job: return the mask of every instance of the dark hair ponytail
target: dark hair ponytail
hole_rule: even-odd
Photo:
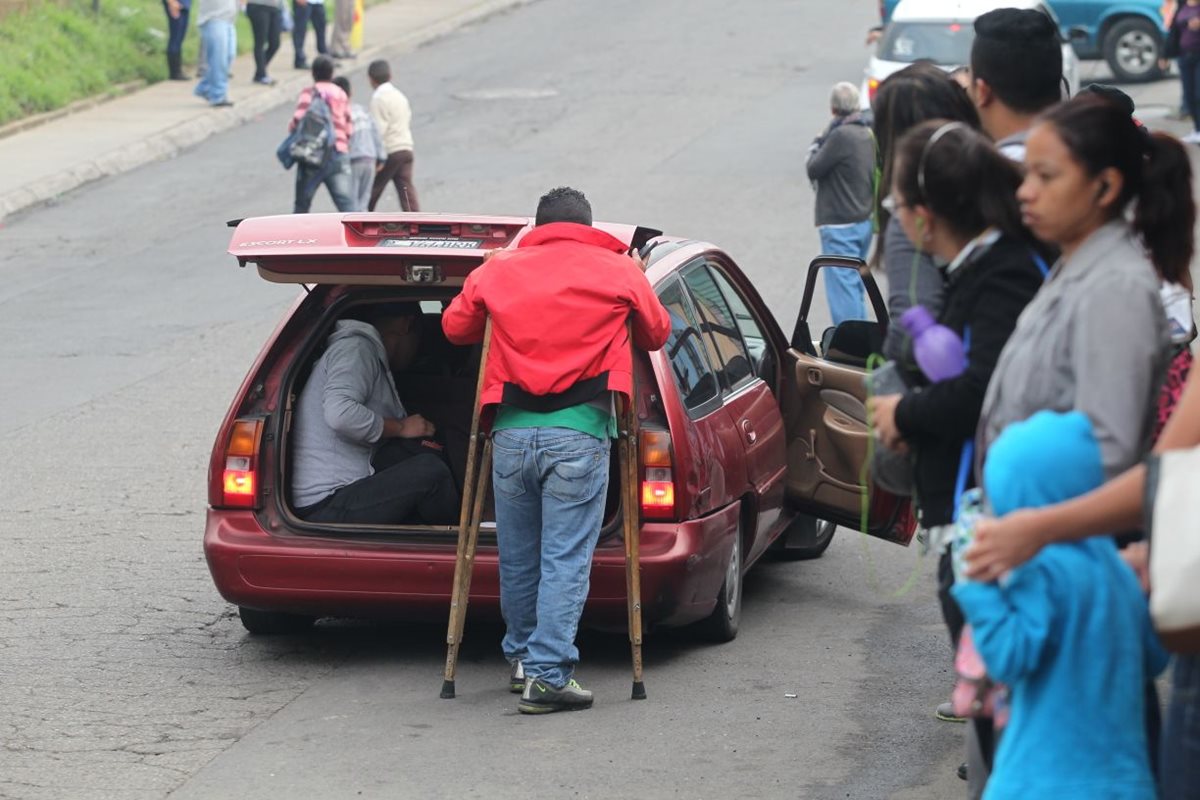
[[[1022,176],[1016,165],[1000,153],[984,135],[965,125],[944,120],[937,120],[916,126],[902,138],[897,149],[896,185],[906,203],[924,205],[958,234],[973,237],[992,226],[1011,237],[1023,240],[1032,239],[1022,223],[1016,195]]]
[[[1072,155],[1091,176],[1109,168],[1117,169],[1123,177],[1123,189],[1112,209],[1113,218],[1121,216],[1130,203],[1134,202],[1133,230],[1139,235],[1161,279],[1191,287],[1190,264],[1194,250],[1195,201],[1192,192],[1192,168],[1186,151],[1179,141],[1166,134],[1149,133],[1137,125],[1127,111],[1103,97],[1090,93],[1075,98],[1047,112],[1041,119],[1053,127]]]
[[[1147,152],[1143,168],[1142,185],[1135,208],[1133,226],[1145,243],[1156,267],[1165,280],[1192,288],[1190,268],[1195,246],[1193,232],[1196,219],[1196,207],[1192,191],[1192,170],[1188,153],[1181,142],[1168,134],[1145,132]]]

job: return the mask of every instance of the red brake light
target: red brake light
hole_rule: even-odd
[[[949,25],[949,31],[952,33],[956,33],[960,32],[962,28],[961,24],[957,23],[953,23]]]
[[[261,441],[262,425],[261,420],[248,420],[244,419],[235,421],[225,453],[225,464],[222,476],[222,506],[229,507],[254,508],[258,505],[258,487],[257,474],[259,447]]]
[[[675,514],[675,495],[672,468],[673,467],[670,436],[668,432],[656,430],[642,430],[640,434],[639,452],[642,477],[641,486],[641,505],[643,515],[648,518],[667,519],[673,518]]]

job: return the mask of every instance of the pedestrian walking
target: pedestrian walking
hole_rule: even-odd
[[[959,579],[953,591],[971,626],[974,644],[991,678],[1008,686],[1010,712],[984,798],[1121,798],[1125,800],[1157,800],[1144,724],[1147,697],[1142,689],[1166,667],[1167,655],[1154,632],[1146,599],[1132,570],[1121,559],[1111,536],[1049,546],[998,584]],[[987,499],[998,515],[1022,508],[1040,508],[1085,494],[1104,483],[1101,449],[1090,419],[1084,413],[1040,411],[1027,420],[1012,423],[993,441],[982,473]]]
[[[189,76],[182,72],[182,47],[187,31],[192,0],[163,0],[163,6],[167,16],[168,28],[168,38],[166,52],[169,79],[179,81],[189,80]]]
[[[1200,0],[1186,0],[1173,15],[1164,51],[1164,60],[1160,66],[1166,68],[1168,59],[1176,59],[1179,68],[1182,88],[1186,109],[1192,120],[1193,130],[1183,137],[1183,141],[1195,144],[1200,142]]]
[[[292,34],[294,49],[294,69],[308,69],[309,65],[305,50],[305,41],[310,23],[313,30],[317,55],[327,55],[326,36],[326,26],[327,22],[324,0],[291,0],[293,21]]]
[[[971,95],[976,105],[983,128],[996,143],[1002,153],[1017,162],[1023,161],[1026,138],[1036,115],[1063,100],[1063,70],[1061,41],[1058,29],[1047,14],[1035,9],[1000,8],[980,15],[974,22],[975,34],[971,54]]]
[[[330,46],[332,56],[337,59],[351,59],[356,56],[351,47],[351,32],[355,24],[357,0],[335,0],[335,14]]]
[[[873,127],[881,164],[881,187],[891,187],[894,183],[896,147],[903,135],[920,123],[936,119],[962,122],[974,128],[979,128],[979,117],[964,89],[933,64],[919,63],[905,68],[882,81],[875,98]],[[888,291],[887,304],[890,319],[898,320],[911,306],[922,305],[936,318],[942,307],[943,277],[930,255],[917,250],[900,226],[890,223],[894,210],[886,198],[881,198],[880,229],[875,259],[887,277]],[[884,342],[882,351],[887,358],[898,362],[911,357],[911,344],[907,333],[898,325],[890,325]]]
[[[351,195],[355,202],[354,211],[367,211],[371,192],[376,173],[382,168],[387,156],[382,139],[369,112],[360,104],[351,102],[350,106],[352,130],[349,142],[349,153],[351,173]],[[351,97],[351,82],[344,76],[337,76],[333,82],[346,93],[347,97]]]
[[[853,84],[842,82],[833,86],[830,102],[833,118],[824,131],[810,146],[806,172],[816,188],[816,220],[823,254],[851,257],[866,261],[873,233],[872,213],[874,209],[876,156],[873,135],[868,122],[859,111],[859,91]],[[844,268],[822,270],[827,298],[834,327],[846,320],[867,320],[863,282],[856,270]]]
[[[331,115],[334,142],[323,162],[318,167],[298,161],[295,189],[294,213],[308,213],[316,191],[323,184],[327,187],[338,211],[347,212],[355,210],[355,202],[351,192],[351,175],[349,157],[349,140],[353,130],[347,94],[333,82],[334,62],[327,56],[317,56],[312,65],[313,86],[305,88],[301,93],[289,126],[289,131],[295,131],[307,113],[315,95],[319,95]]]
[[[1195,206],[1191,190],[1191,169],[1186,151],[1173,137],[1141,131],[1126,111],[1091,92],[1052,109],[1041,116],[1027,137],[1026,177],[1017,195],[1026,223],[1038,238],[1062,249],[1048,281],[1022,315],[999,360],[986,394],[977,445],[981,457],[1005,427],[1042,409],[1083,412],[1091,422],[1100,445],[1105,475],[1111,478],[1138,462],[1145,454],[1154,422],[1156,403],[1172,348],[1160,292],[1161,280],[1179,284],[1191,266]],[[986,775],[987,742],[975,740],[968,750],[974,792]]]
[[[582,193],[559,187],[539,200],[535,226],[512,251],[502,251],[472,272],[442,317],[446,337],[458,345],[481,342],[488,318],[492,326],[490,353],[485,366],[481,403],[494,410],[492,470],[499,554],[501,608],[507,628],[502,647],[511,665],[510,688],[521,695],[517,710],[528,715],[589,708],[594,697],[573,678],[579,654],[574,640],[588,590],[591,561],[604,515],[612,440],[616,435],[615,396],[631,397],[633,368],[627,323],[631,323],[634,346],[644,350],[661,349],[670,334],[670,319],[635,259],[627,257],[625,244],[592,226],[592,209]]]
[[[246,13],[251,25],[254,43],[255,73],[253,79],[255,83],[270,86],[275,84],[275,80],[268,75],[268,66],[279,49],[282,25],[282,5],[285,0],[247,0]]]
[[[1038,510],[1019,510],[995,520],[981,520],[973,544],[966,554],[969,578],[980,581],[994,580],[1034,558],[1042,549],[1061,542],[1079,541],[1089,537],[1109,538],[1112,531],[1133,529],[1145,525],[1147,466],[1139,464],[1097,490],[1082,497]],[[1200,655],[1175,655],[1171,688],[1161,737],[1160,770],[1160,795],[1171,800],[1200,800]],[[1154,448],[1157,454],[1200,447],[1200,374],[1191,373],[1176,412]],[[1149,550],[1144,542],[1127,546],[1125,556],[1145,582],[1149,567]],[[1191,577],[1200,582],[1200,571]]]
[[[197,0],[197,21],[201,36],[201,46],[204,54],[205,72],[195,88],[194,93],[216,107],[228,107],[234,105],[228,98],[229,72],[237,50],[237,40],[235,23],[238,12],[238,0]]]
[[[368,79],[374,91],[370,103],[370,112],[381,135],[387,152],[386,162],[375,178],[369,203],[369,210],[374,211],[383,192],[389,182],[393,183],[399,196],[401,208],[405,212],[421,210],[413,182],[414,154],[414,143],[411,127],[411,107],[407,98],[391,81],[391,69],[386,60],[376,60],[368,66]]]

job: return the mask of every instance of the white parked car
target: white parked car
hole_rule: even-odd
[[[893,73],[917,61],[929,61],[949,72],[969,64],[974,34],[974,20],[982,14],[997,8],[1025,8],[1038,10],[1050,17],[1061,32],[1059,21],[1049,6],[1041,0],[900,0],[866,68],[861,93],[861,106],[868,109],[880,83]],[[1070,43],[1064,40],[1062,44],[1065,89],[1072,96],[1079,90],[1078,59]]]

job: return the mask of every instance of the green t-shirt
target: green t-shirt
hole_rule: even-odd
[[[592,404],[582,404],[551,412],[534,412],[503,404],[498,409],[493,426],[493,431],[516,428],[551,427],[566,428],[591,435],[599,439],[616,438],[617,432],[615,416],[609,411]]]

